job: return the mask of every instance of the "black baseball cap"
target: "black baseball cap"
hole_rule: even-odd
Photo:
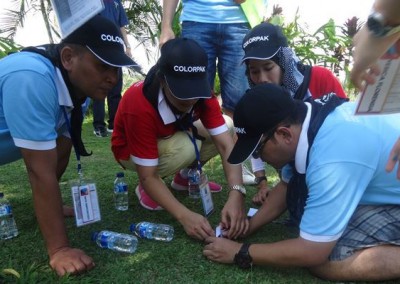
[[[63,38],[62,43],[78,44],[86,47],[99,59],[106,64],[117,67],[130,66],[137,65],[130,57],[125,54],[124,49],[124,42],[120,30],[113,22],[102,16],[96,15],[73,32],[64,39]]]
[[[184,100],[204,98],[211,98],[211,87],[208,80],[207,73],[208,60],[207,55],[202,47],[194,40],[186,38],[176,38],[168,41],[161,47],[161,56],[159,60],[159,66],[160,70],[164,75],[167,83],[174,96],[179,99]]]
[[[245,53],[242,62],[248,59],[256,59],[265,60],[274,57],[281,48],[282,47],[287,47],[288,45],[287,40],[282,31],[281,27],[274,25],[270,23],[265,22],[256,26],[247,33],[243,40],[242,47]]]
[[[264,133],[272,130],[295,110],[296,106],[294,101],[288,92],[278,85],[269,83],[257,85],[247,91],[243,97],[239,101],[235,109],[233,118],[236,132],[238,139],[227,161],[232,164],[238,164],[243,162],[253,153]]]

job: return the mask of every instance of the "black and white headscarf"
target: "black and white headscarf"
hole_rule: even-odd
[[[282,80],[281,85],[284,88],[289,92],[292,97],[294,97],[301,84],[303,83],[304,77],[303,73],[298,69],[302,64],[299,59],[291,48],[287,47],[281,47],[278,51],[270,60],[274,61],[282,70],[283,76]],[[308,89],[304,97],[304,100],[312,96],[311,95]],[[249,76],[249,79],[250,86],[254,86],[253,81],[252,83]]]

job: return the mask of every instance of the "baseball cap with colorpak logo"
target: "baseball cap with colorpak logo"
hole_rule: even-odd
[[[256,26],[247,33],[243,40],[242,47],[245,53],[242,62],[248,59],[266,60],[271,58],[275,56],[282,47],[288,47],[287,40],[282,31],[281,27],[265,22]]]
[[[274,130],[278,125],[282,121],[295,111],[296,105],[289,93],[282,87],[278,85],[269,83],[257,85],[248,90],[240,100],[236,106],[233,118],[235,129],[238,139],[227,161],[232,164],[239,164],[246,160],[255,150],[258,144],[261,140],[264,134]]]
[[[207,98],[211,98],[211,88],[208,79],[207,74],[208,58],[203,48],[194,40],[185,38],[176,38],[168,41],[161,47],[161,56],[158,63],[160,70],[163,74],[167,84],[174,96],[179,99],[184,100]]]
[[[98,59],[107,64],[116,67],[130,66],[137,65],[130,57],[125,54],[124,49],[124,42],[119,29],[113,22],[102,16],[96,15],[73,32],[64,39],[63,38],[62,43],[78,44],[87,47]]]

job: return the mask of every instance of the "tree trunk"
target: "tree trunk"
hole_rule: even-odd
[[[45,4],[45,0],[40,0],[40,8],[45,25],[49,40],[49,41],[52,45],[54,43],[54,39],[53,38],[49,21],[48,14],[46,10]]]

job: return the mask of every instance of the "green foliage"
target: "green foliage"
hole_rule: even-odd
[[[292,22],[285,23],[283,15],[273,15],[268,21],[274,24],[281,26],[286,37],[287,37],[289,46],[293,49],[300,60],[306,64],[323,66],[331,70],[334,74],[340,78],[346,93],[351,96],[355,94],[356,90],[349,80],[349,65],[352,59],[352,37],[357,32],[360,27],[357,18],[350,19],[342,26],[338,26],[333,19],[329,19],[326,23],[321,26],[314,32],[310,32],[308,28],[303,27],[299,22],[300,17],[297,12]]]
[[[113,183],[116,172],[121,170],[110,149],[110,138],[98,138],[93,135],[92,120],[85,119],[82,136],[88,149],[94,152],[91,157],[81,157],[84,176],[93,179],[96,183],[98,193],[101,216],[101,221],[77,228],[73,218],[65,218],[70,243],[74,247],[82,249],[94,259],[96,265],[93,270],[83,275],[59,277],[50,269],[44,242],[34,213],[31,190],[25,167],[22,160],[0,167],[0,191],[4,192],[13,207],[13,212],[19,231],[18,237],[0,242],[0,283],[34,284],[73,283],[87,284],[108,283],[180,283],[213,284],[258,283],[262,284],[283,283],[303,283],[318,284],[329,283],[311,276],[306,269],[297,268],[280,268],[256,266],[246,272],[233,265],[217,264],[206,259],[202,254],[204,243],[189,238],[179,223],[169,214],[164,211],[151,212],[141,207],[134,191],[138,183],[137,174],[131,171],[125,171],[129,194],[129,210],[124,212],[116,211],[113,204]],[[129,224],[140,221],[148,221],[173,225],[175,232],[174,239],[169,243],[139,239],[138,250],[133,254],[122,254],[100,248],[91,241],[90,236],[93,231],[105,229],[129,234]],[[215,157],[205,167],[205,171],[210,179],[223,185],[223,191],[212,195],[216,210],[208,219],[213,228],[219,223],[221,211],[227,198],[227,185],[220,159]],[[293,237],[293,231],[279,223],[273,223],[263,227],[259,232],[245,240],[252,243],[267,243]],[[75,154],[71,154],[68,168],[60,182],[64,204],[72,205],[71,189],[66,185],[68,181],[77,178]],[[175,197],[193,211],[202,213],[201,201],[194,201],[187,196],[187,192],[172,192]],[[247,186],[246,208],[252,207],[251,198],[258,189],[253,186]],[[268,166],[267,172],[271,185],[278,179],[274,170]],[[173,177],[168,177],[163,180],[169,185]]]
[[[146,51],[147,58],[150,58],[153,47],[158,45],[158,40],[160,33],[160,27],[162,16],[162,8],[159,0],[138,0],[136,1],[124,1],[125,10],[129,20],[129,24],[127,28],[129,34],[133,36],[139,43],[143,45]]]
[[[34,213],[31,191],[24,164],[22,160],[0,167],[0,191],[3,191],[13,206],[13,211],[19,231],[19,237],[0,242],[0,283],[252,283],[323,283],[302,269],[284,269],[256,267],[249,271],[243,271],[233,265],[216,264],[207,260],[202,254],[204,243],[189,238],[179,223],[169,214],[164,211],[151,212],[141,207],[134,191],[138,183],[137,174],[131,171],[125,172],[129,193],[129,210],[124,212],[116,211],[113,204],[113,183],[116,172],[121,170],[110,149],[110,138],[98,138],[93,135],[92,121],[86,118],[83,128],[83,138],[88,150],[94,151],[91,157],[82,157],[82,165],[84,176],[95,180],[98,193],[102,221],[77,228],[73,218],[65,218],[70,244],[83,250],[94,259],[96,266],[93,270],[83,275],[58,278],[48,265],[48,259],[44,243]],[[175,228],[175,238],[168,243],[140,239],[137,252],[133,254],[121,254],[97,247],[90,239],[91,233],[97,230],[106,229],[129,234],[129,224],[141,221],[148,221],[169,224]],[[212,195],[216,211],[208,218],[213,228],[220,222],[220,214],[227,197],[227,185],[219,157],[215,158],[206,165],[205,170],[210,179],[223,185],[224,191]],[[271,224],[247,240],[251,242],[269,242],[290,236],[286,227],[278,224]],[[66,182],[77,177],[75,155],[72,153],[68,169],[60,182],[64,204],[72,205],[71,191]],[[187,196],[187,192],[172,192],[175,197],[193,211],[201,213],[202,207],[199,200],[194,201]],[[256,187],[248,186],[247,207],[251,207],[251,197],[257,191]],[[14,274],[2,273],[3,269],[12,269],[19,273],[19,278]],[[172,176],[163,179],[168,186],[171,182]],[[275,176],[275,170],[268,169],[269,176]]]
[[[2,58],[9,54],[10,53],[18,51],[21,47],[15,43],[11,40],[3,37],[0,37],[0,58]]]

